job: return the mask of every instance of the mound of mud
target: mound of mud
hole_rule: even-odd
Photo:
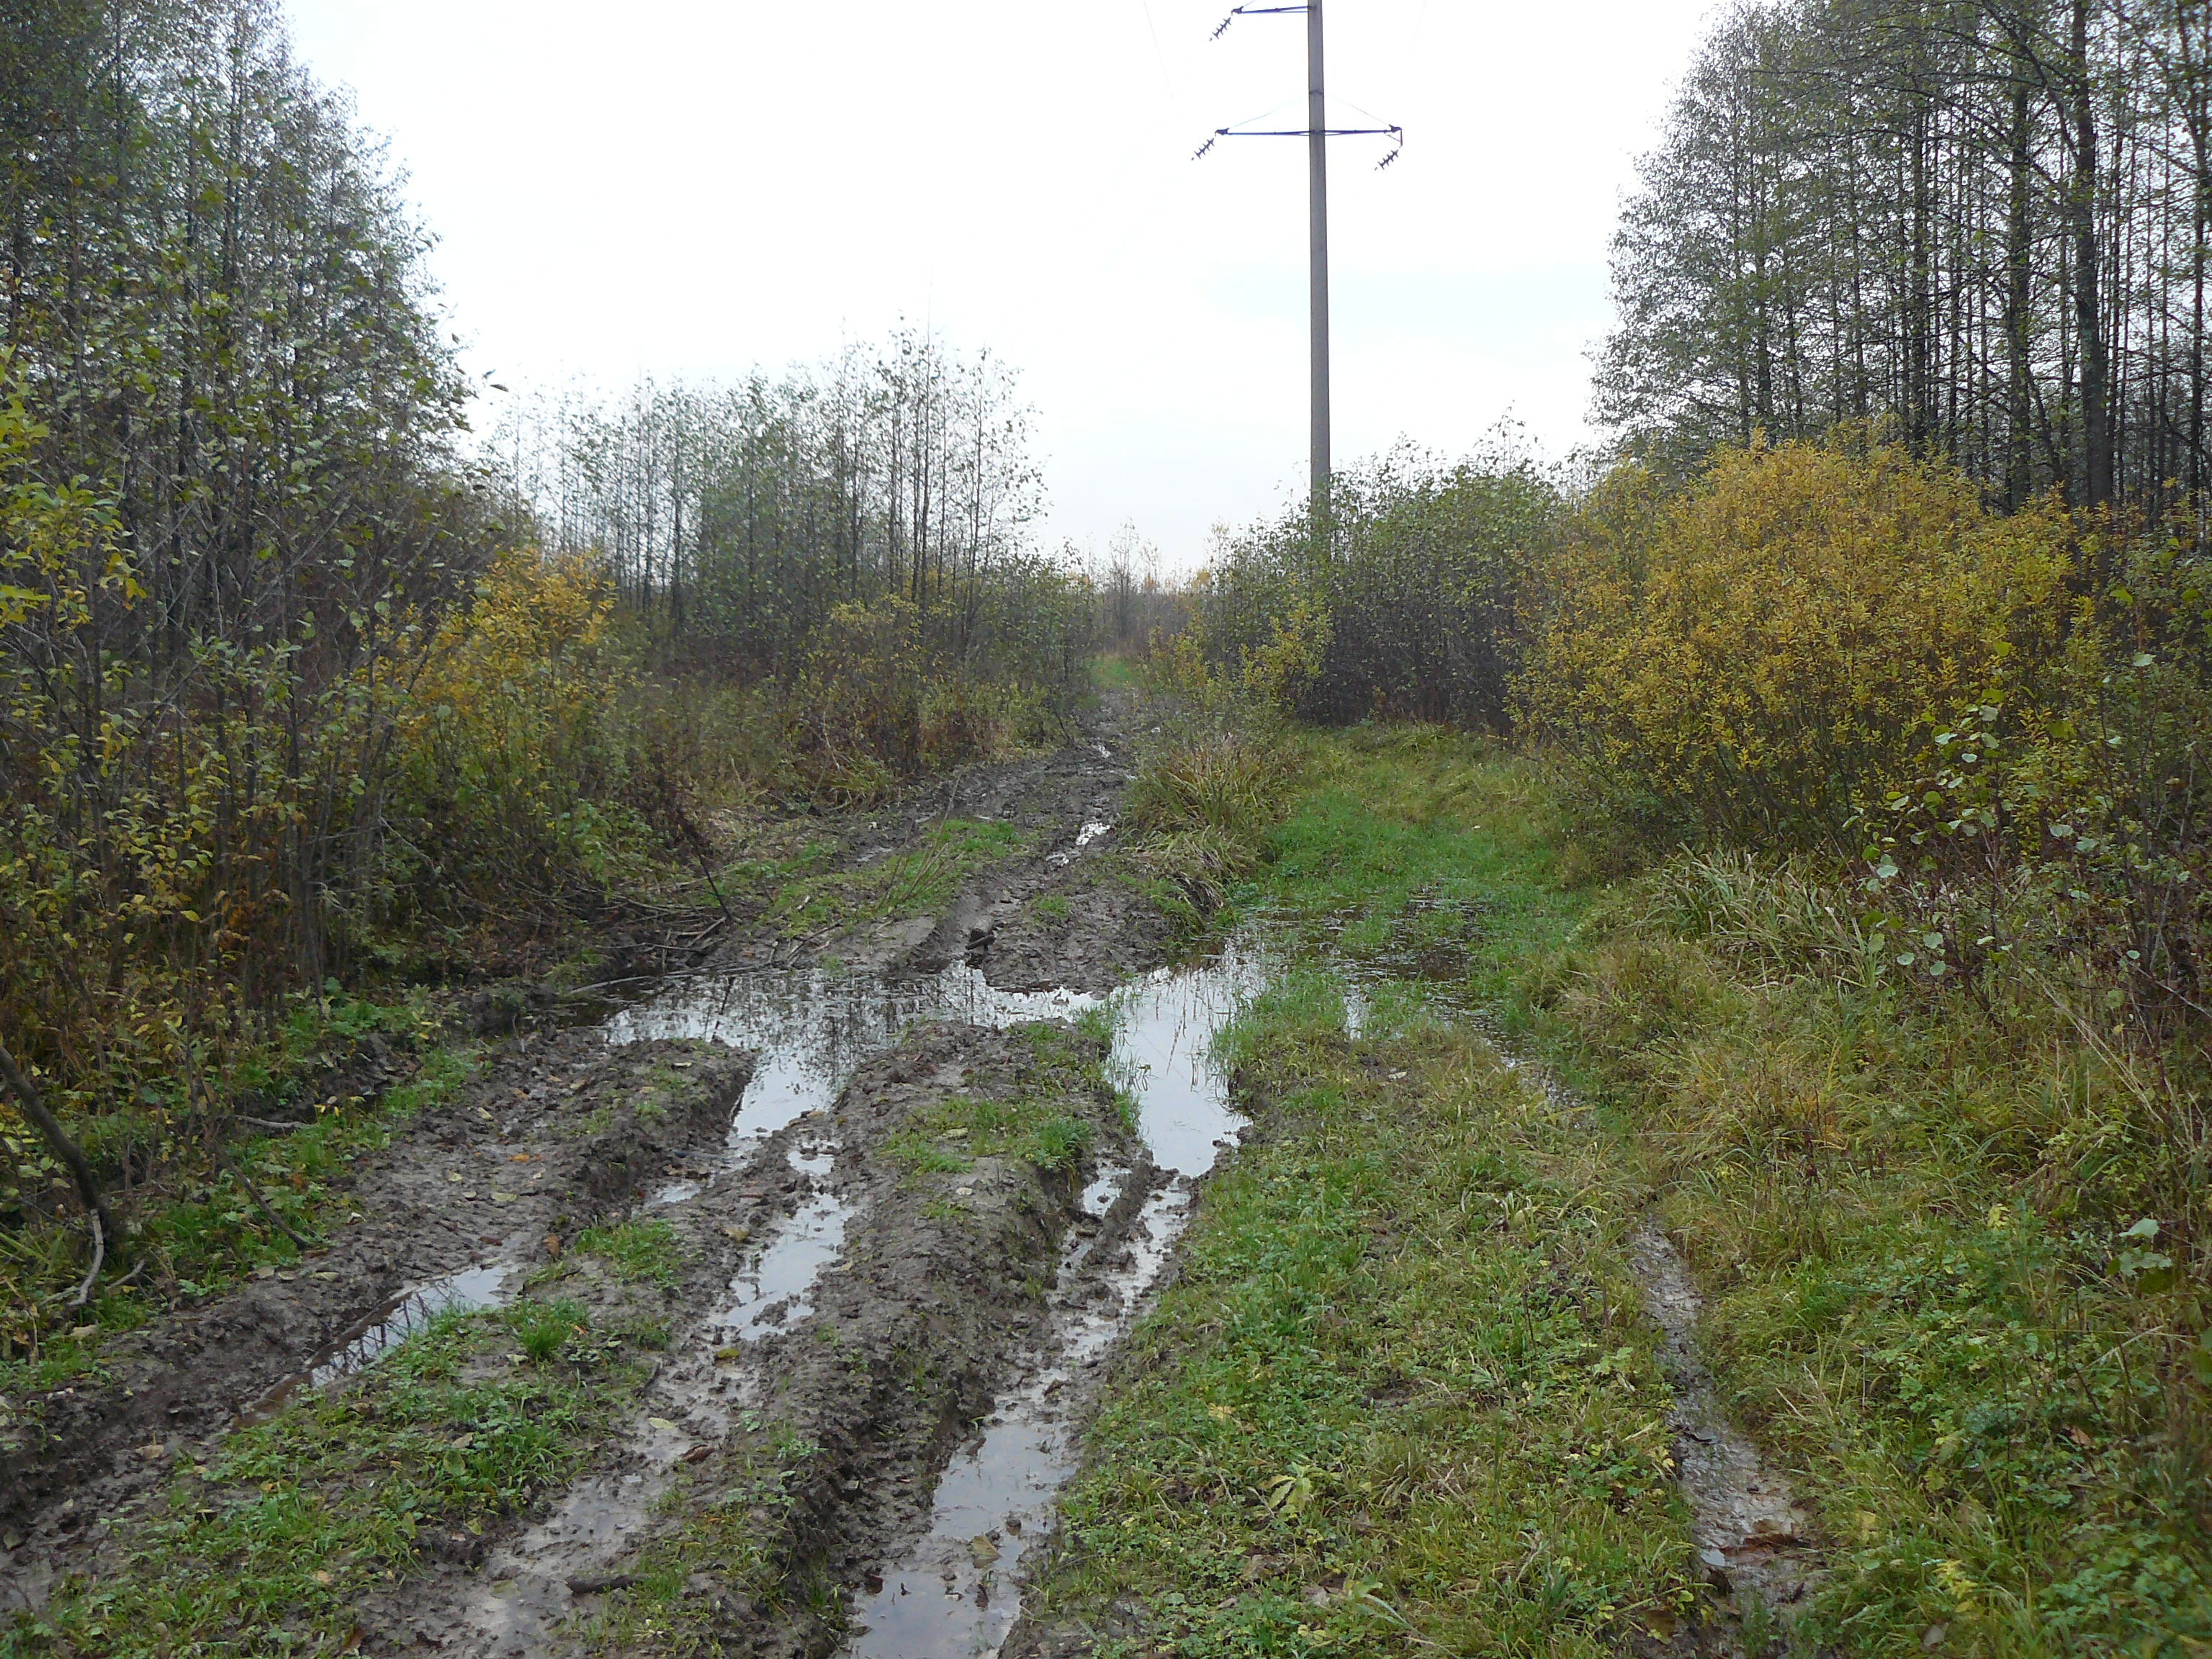
[[[938,1476],[1011,1370],[1042,1346],[1057,1261],[1071,1231],[1097,1236],[1132,1211],[1146,1182],[1133,1179],[1115,1214],[1093,1214],[1083,1200],[1095,1167],[1138,1165],[1143,1158],[1101,1073],[1103,1046],[1063,1025],[998,1029],[953,1024],[925,1026],[860,1068],[829,1111],[812,1111],[755,1144],[739,1163],[653,1206],[681,1239],[682,1281],[666,1293],[678,1322],[625,1439],[545,1512],[473,1561],[437,1565],[365,1617],[372,1650],[514,1655],[583,1651],[585,1633],[652,1628],[760,1656],[820,1653],[842,1623],[842,1588],[925,1523]],[[611,1310],[629,1294],[586,1261],[533,1289]]]
[[[750,1057],[713,1044],[659,1042],[611,1050],[588,1033],[568,1033],[517,1042],[498,1052],[471,1081],[405,1125],[391,1146],[353,1171],[329,1246],[203,1304],[188,1299],[102,1346],[98,1370],[72,1386],[9,1403],[13,1420],[0,1447],[0,1518],[20,1540],[0,1567],[0,1607],[37,1606],[55,1574],[84,1564],[86,1521],[127,1514],[195,1443],[214,1441],[243,1413],[269,1404],[388,1315],[410,1288],[471,1270],[538,1261],[579,1227],[630,1202],[648,1182],[702,1147],[716,1147],[751,1071]]]

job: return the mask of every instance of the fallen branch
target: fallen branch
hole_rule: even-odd
[[[64,1305],[70,1308],[82,1308],[86,1302],[104,1262],[105,1238],[99,1213],[88,1211],[87,1218],[93,1237],[94,1248],[92,1262],[84,1279]]]
[[[216,1144],[216,1157],[222,1166],[234,1177],[267,1219],[304,1254],[311,1248],[307,1241],[292,1229],[271,1206],[251,1178],[232,1158],[218,1139]]]
[[[33,1124],[56,1158],[70,1170],[87,1213],[97,1221],[96,1239],[121,1237],[96,1176],[84,1154],[46,1107],[38,1090],[30,1083],[4,1045],[0,1045],[0,1079],[15,1097],[23,1115]],[[105,1249],[95,1251],[95,1273],[100,1257]]]

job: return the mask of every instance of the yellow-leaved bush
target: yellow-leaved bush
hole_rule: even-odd
[[[1931,731],[1980,689],[2009,653],[2047,653],[2058,640],[2071,557],[2067,523],[2053,507],[1997,517],[1984,509],[1972,483],[1948,465],[1847,434],[1826,444],[1761,445],[1723,453],[1692,489],[1669,500],[1640,469],[1626,469],[1607,480],[1547,556],[1543,607],[1520,690],[1523,716],[1547,743],[1614,789],[1738,839],[1807,842],[1839,835],[1855,807],[1882,800],[1911,778]]]
[[[538,902],[550,912],[650,863],[651,835],[642,818],[623,801],[631,750],[620,714],[637,680],[636,652],[620,633],[615,591],[598,560],[524,550],[501,554],[479,580],[472,602],[451,612],[426,643],[399,710],[396,785],[381,896],[390,920],[425,909],[496,915]]]

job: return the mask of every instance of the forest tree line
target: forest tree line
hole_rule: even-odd
[[[878,349],[851,345],[823,364],[730,383],[641,380],[619,397],[530,392],[502,410],[489,447],[524,517],[543,526],[549,546],[596,555],[670,662],[710,665],[746,678],[790,678],[803,670],[809,641],[838,607],[893,601],[912,608],[928,647],[974,672],[1067,679],[1089,621],[1064,561],[1040,555],[1030,532],[1042,507],[1040,472],[1031,450],[1031,410],[1018,399],[1013,371],[987,350],[963,356],[933,333],[902,326]]]
[[[488,442],[424,263],[428,243],[379,146],[293,57],[276,0],[28,0],[0,11],[0,1052],[77,1132],[99,1179],[143,1180],[219,1144],[240,1087],[335,995],[480,973],[698,874],[708,808],[878,798],[917,771],[1059,732],[1095,617],[1087,583],[1031,546],[1038,489],[1024,410],[1002,365],[910,331],[811,371],[720,387],[650,386],[607,405],[529,402]],[[0,1114],[0,1207],[50,1214],[71,1180],[46,1139]]]
[[[1842,422],[1884,422],[1917,453],[1949,456],[2000,504],[2014,508],[2055,486],[2076,507],[2123,503],[2154,514],[2212,484],[2206,380],[2208,252],[2212,251],[2212,9],[2194,0],[1787,0],[1735,9],[1699,51],[1619,227],[1613,252],[1617,325],[1599,358],[1597,410],[1638,453],[1680,468],[1724,443],[1819,435]]]

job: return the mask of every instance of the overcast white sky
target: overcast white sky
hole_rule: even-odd
[[[1130,520],[1179,566],[1196,562],[1211,525],[1269,512],[1302,488],[1306,445],[1305,157],[1297,139],[1246,139],[1188,159],[1212,128],[1280,107],[1279,125],[1303,123],[1303,18],[1248,17],[1208,43],[1231,0],[976,0],[939,5],[869,0],[290,0],[297,49],[322,80],[353,88],[365,123],[386,137],[439,246],[432,258],[471,369],[513,384],[717,375],[817,359],[908,319],[1016,363],[1035,406],[1052,508],[1047,535],[1099,545]],[[1447,453],[1467,450],[1510,411],[1555,454],[1583,441],[1588,349],[1607,328],[1606,244],[1618,201],[1701,32],[1711,0],[1334,0],[1328,12],[1332,123],[1366,125],[1365,112],[1407,128],[1403,158],[1376,173],[1377,140],[1338,140],[1331,165],[1335,453],[1340,465],[1407,436]]]

